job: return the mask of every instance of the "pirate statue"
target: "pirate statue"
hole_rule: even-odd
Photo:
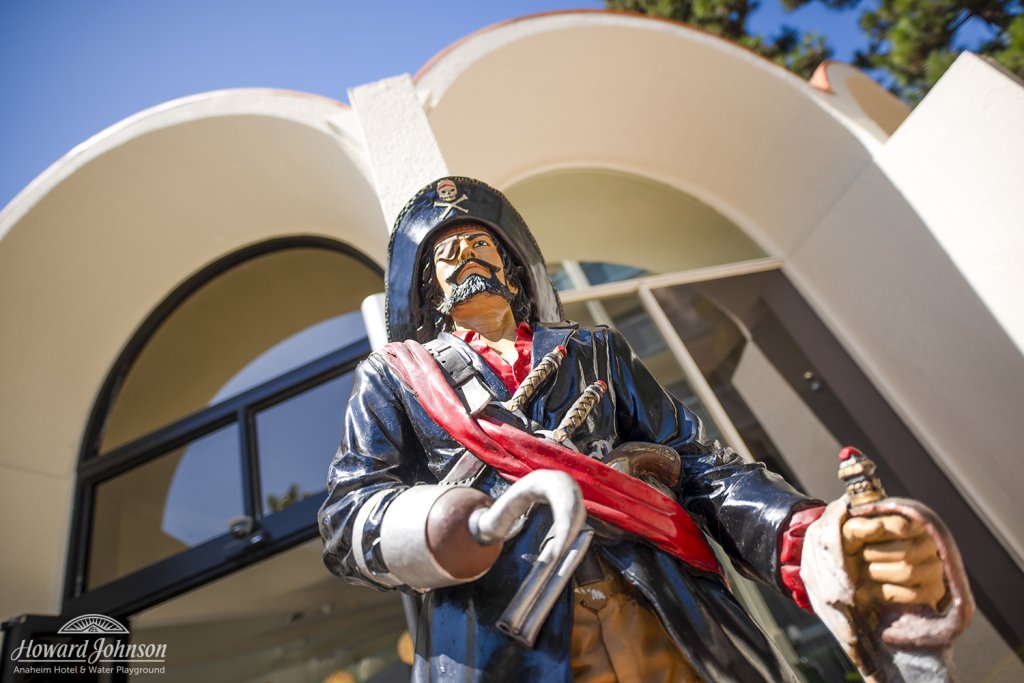
[[[933,516],[863,496],[877,490],[869,462],[853,450],[843,451],[845,471],[860,498],[826,505],[795,490],[779,477],[705,437],[699,418],[662,388],[615,329],[566,323],[538,247],[520,215],[499,192],[474,179],[455,177],[438,180],[418,192],[399,214],[389,247],[386,292],[387,345],[360,364],[346,416],[343,442],[329,469],[329,495],[319,514],[326,567],[349,582],[421,596],[415,643],[414,680],[509,681],[780,681],[796,678],[730,592],[706,536],[718,542],[741,573],[779,589],[822,615],[870,679],[931,680],[948,672],[948,653],[942,649],[969,616],[971,604],[956,551]],[[879,629],[899,630],[902,644],[876,638]]]

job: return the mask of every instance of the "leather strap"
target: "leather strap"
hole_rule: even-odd
[[[451,379],[453,386],[459,386],[477,375],[475,368],[455,347],[449,344],[438,343],[428,345],[424,347],[430,352],[441,365]]]
[[[441,366],[452,387],[462,400],[467,411],[471,414],[475,414],[494,398],[470,361],[454,345],[437,342],[432,342],[424,346]],[[478,478],[487,465],[466,449],[438,484],[445,486],[469,486]]]
[[[461,398],[465,408],[471,415],[475,415],[490,403],[495,397],[472,364],[456,346],[437,342],[424,346],[441,366],[450,384],[457,394]]]

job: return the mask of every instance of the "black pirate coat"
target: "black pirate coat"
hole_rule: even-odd
[[[705,442],[698,418],[659,385],[619,333],[608,328],[536,321],[561,319],[561,306],[544,268],[544,261],[522,218],[500,193],[471,178],[445,178],[419,191],[399,216],[390,246],[387,282],[387,326],[391,340],[417,338],[435,351],[444,345],[457,348],[497,399],[508,399],[508,390],[482,357],[463,341],[443,331],[423,312],[419,283],[432,233],[463,221],[487,226],[522,268],[521,287],[532,303],[534,363],[561,343],[568,351],[559,369],[524,411],[543,429],[553,429],[585,387],[600,379],[608,384],[607,394],[573,438],[577,444],[643,441],[668,445],[681,453],[683,472],[674,495],[706,534],[720,543],[741,573],[779,588],[777,543],[781,529],[796,508],[817,502],[803,496],[759,464],[747,464],[730,450]],[[380,355],[373,354],[359,366],[345,421],[345,435],[328,473],[329,495],[319,514],[326,567],[349,582],[386,590],[412,591],[394,580],[383,560],[378,542],[381,523],[390,501],[412,485],[439,483],[465,450],[429,417],[417,397]],[[493,568],[475,582],[430,591],[424,597],[417,630],[415,680],[570,681],[571,587],[558,600],[531,650],[498,631],[496,622],[527,574],[551,520],[543,505],[530,515],[521,533],[508,541]],[[791,672],[717,575],[694,569],[636,536],[611,533],[597,537],[592,547],[642,595],[659,616],[666,630],[707,681],[777,681],[791,679]],[[496,498],[509,484],[488,467],[471,485]]]
[[[563,343],[569,351],[553,382],[527,407],[529,418],[552,430],[582,390],[597,379],[606,380],[610,390],[575,439],[579,443],[603,439],[615,444],[631,441],[661,442],[678,450],[683,457],[683,476],[675,494],[705,532],[720,543],[741,571],[768,584],[778,585],[777,540],[781,527],[796,507],[812,502],[758,464],[747,464],[730,451],[701,442],[699,421],[689,410],[661,388],[618,333],[608,329],[536,325],[534,340],[534,359]],[[378,578],[388,573],[372,542],[389,500],[416,483],[438,483],[464,450],[428,416],[413,393],[376,353],[360,365],[348,412],[345,439],[329,470],[329,496],[319,517],[325,542],[325,561],[330,570],[352,582],[388,589]],[[472,583],[434,590],[426,595],[418,629],[416,680],[572,680],[569,659],[572,615],[570,590],[558,602],[533,649],[527,649],[497,630],[496,621],[524,579],[550,522],[542,508],[532,516],[524,531],[508,543],[496,564],[484,577]],[[708,681],[784,681],[790,674],[767,640],[716,575],[693,569],[635,536],[594,541],[603,558],[646,597],[671,636]],[[459,339],[443,333],[439,343],[461,345],[482,379],[500,400],[508,399],[507,389],[480,356]],[[361,549],[352,548],[352,528],[361,506],[381,491],[368,515]],[[491,470],[473,485],[495,497],[508,485]],[[360,569],[353,552],[363,552],[367,573]]]

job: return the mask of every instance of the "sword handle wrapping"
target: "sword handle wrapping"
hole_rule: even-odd
[[[569,439],[576,430],[581,426],[595,406],[599,403],[607,389],[607,385],[603,380],[598,380],[586,388],[580,397],[576,400],[558,426],[553,432],[553,439],[557,442],[563,442]]]
[[[564,346],[559,345],[555,349],[544,356],[540,362],[527,376],[518,387],[513,395],[504,405],[507,410],[514,413],[519,410],[529,402],[535,394],[540,385],[553,373],[558,369],[567,352]]]

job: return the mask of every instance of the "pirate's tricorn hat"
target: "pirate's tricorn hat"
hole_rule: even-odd
[[[562,320],[561,304],[551,281],[538,245],[521,216],[503,194],[479,180],[463,177],[444,177],[422,188],[406,205],[398,216],[389,244],[386,280],[386,318],[389,341],[412,339],[424,342],[434,338],[439,331],[434,329],[433,317],[424,315],[422,304],[423,293],[421,280],[426,250],[439,230],[465,223],[481,224],[492,231],[512,258],[522,267],[522,284],[533,305],[533,321],[553,322]]]

